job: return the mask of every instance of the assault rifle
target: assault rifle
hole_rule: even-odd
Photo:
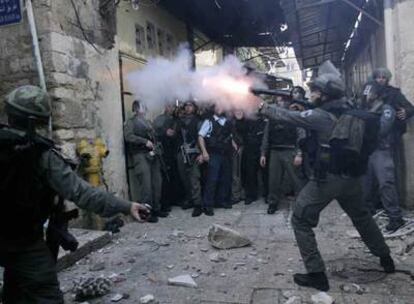
[[[263,89],[251,88],[250,91],[255,95],[266,95],[277,96],[288,97],[292,104],[293,105],[297,104],[307,109],[311,108],[312,106],[309,102],[308,100],[296,100],[298,99],[291,100],[292,96],[290,91],[283,90],[277,89]]]
[[[277,89],[265,89],[251,88],[250,91],[255,95],[269,95],[276,96],[291,97],[291,95],[290,91],[283,90]]]
[[[59,197],[58,199],[58,203],[54,206],[53,211],[50,217],[46,234],[46,242],[56,262],[57,260],[59,251],[59,247],[62,247],[64,250],[74,252],[78,247],[78,242],[74,236],[68,231],[68,225],[69,221],[78,217],[80,212],[76,209],[66,212],[64,204],[64,199]]]
[[[196,154],[200,154],[200,149],[199,151],[198,147],[191,147],[190,144],[184,143],[180,146],[180,151],[183,158],[183,160],[184,164],[188,165],[192,165],[193,161],[193,160],[191,157],[191,155]]]
[[[162,174],[163,172],[164,176],[169,183],[170,179],[168,169],[168,167],[165,162],[163,156],[164,153],[163,150],[162,144],[158,142],[154,144],[154,150],[149,152],[155,153],[154,154],[156,158],[157,157],[160,163]]]

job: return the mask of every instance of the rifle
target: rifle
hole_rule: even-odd
[[[193,164],[193,160],[190,155],[193,154],[200,154],[200,150],[196,147],[193,148],[189,145],[191,144],[183,143],[180,147],[180,151],[183,158],[183,160],[184,164],[188,165],[192,165]]]
[[[261,89],[251,88],[250,91],[255,95],[265,95],[278,96],[287,97],[291,98],[291,92],[289,91],[277,89]],[[295,100],[291,100],[292,105],[297,104],[302,106],[306,109],[308,109],[312,107],[312,105],[307,101],[309,100],[303,100],[293,99]]]
[[[60,197],[58,199],[58,203],[54,206],[52,214],[50,217],[46,234],[46,243],[50,250],[56,262],[57,260],[59,251],[59,247],[61,247],[65,250],[69,250],[73,253],[78,247],[78,242],[74,236],[68,232],[68,223],[71,219],[75,219],[80,215],[77,209],[65,212],[64,199]]]
[[[185,132],[182,127],[181,130],[181,134],[183,142],[183,143],[180,147],[180,152],[183,158],[183,161],[185,165],[190,165],[190,167],[193,163],[193,161],[191,157],[191,154],[200,154],[200,151],[197,146],[193,147],[191,147],[191,145],[187,143],[187,140]]]
[[[155,156],[156,157],[159,159],[160,164],[162,173],[163,173],[166,179],[168,183],[170,180],[168,169],[168,167],[165,162],[163,158],[163,149],[161,143],[155,143],[153,151],[150,151],[150,153],[153,152]]]
[[[278,96],[291,97],[291,92],[289,91],[277,89],[266,89],[250,88],[250,91],[255,95],[267,95]]]

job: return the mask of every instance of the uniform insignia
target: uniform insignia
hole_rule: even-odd
[[[385,111],[384,109],[384,116],[386,119],[390,119],[392,115],[392,111],[390,109],[386,109]]]
[[[313,110],[307,110],[302,112],[301,111],[300,116],[304,118],[307,117],[311,116],[313,114]]]

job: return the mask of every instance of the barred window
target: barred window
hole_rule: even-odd
[[[147,21],[146,30],[146,37],[148,49],[151,50],[155,49],[156,45],[155,27],[152,23]]]
[[[165,48],[166,52],[167,55],[172,56],[174,53],[175,45],[174,36],[173,38],[172,34],[167,33],[166,36],[166,44]]]
[[[145,34],[144,27],[138,24],[135,24],[135,40],[136,52],[139,53],[143,53],[145,49]]]
[[[165,55],[165,47],[166,41],[165,34],[162,30],[158,28],[157,31],[157,36],[158,46],[159,54],[161,55]]]

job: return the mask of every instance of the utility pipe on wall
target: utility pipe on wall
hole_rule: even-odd
[[[32,38],[32,43],[37,69],[39,80],[40,86],[46,93],[47,91],[43,66],[40,50],[37,32],[35,20],[33,12],[32,0],[25,0],[29,26]],[[50,116],[49,121],[49,134],[51,137],[52,129],[52,121]]]
[[[395,52],[394,33],[393,14],[394,0],[384,0],[384,18],[385,34],[386,56],[386,64],[388,69],[395,75],[395,59],[394,54]],[[391,80],[392,83],[395,79],[395,76]]]

